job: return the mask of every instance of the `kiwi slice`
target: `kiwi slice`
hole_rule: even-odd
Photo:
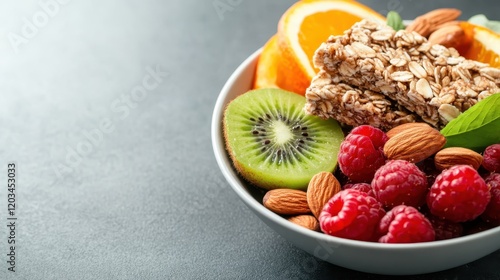
[[[337,156],[341,142],[344,137],[343,131],[335,119],[323,120],[318,117],[306,114],[303,110],[306,102],[305,96],[279,89],[257,89],[242,94],[229,103],[224,113],[223,123],[226,148],[235,167],[242,177],[251,183],[265,189],[283,188],[306,189],[309,181],[315,174],[322,171],[333,172],[337,164]]]

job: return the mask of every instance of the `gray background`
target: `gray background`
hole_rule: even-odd
[[[319,279],[323,278],[382,279],[388,278],[344,269],[316,259],[293,246],[266,226],[247,209],[225,181],[215,163],[210,141],[210,118],[217,96],[225,81],[238,65],[275,33],[279,17],[294,1],[243,0],[171,1],[149,0],[92,0],[40,1],[52,4],[45,19],[41,13],[44,9],[38,0],[0,1],[0,183],[0,220],[0,279]],[[361,0],[383,14],[391,9],[398,10],[404,18],[412,18],[433,8],[452,6],[463,8],[465,18],[481,12],[491,17],[499,16],[500,1],[395,1]],[[7,164],[13,160],[18,166],[17,254],[16,273],[7,272],[6,186]],[[448,271],[405,279],[499,279],[500,250],[480,260]],[[219,3],[232,4],[231,9],[219,14],[213,5]],[[157,72],[156,80],[151,80],[151,72]],[[28,26],[36,20],[38,27]]]

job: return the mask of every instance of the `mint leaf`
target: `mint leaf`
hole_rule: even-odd
[[[488,146],[493,144],[500,143],[500,94],[498,93],[490,96],[484,99],[464,112],[455,119],[449,122],[440,132],[448,139],[445,147],[465,147],[476,151],[481,152]]]
[[[387,20],[387,25],[390,26],[396,31],[400,30],[405,29],[402,18],[401,17],[396,11],[389,11],[386,18]]]
[[[489,20],[484,14],[477,14],[479,15],[475,15],[468,19],[468,22],[478,25],[484,26],[485,27],[495,32],[499,33],[500,31],[500,21]]]

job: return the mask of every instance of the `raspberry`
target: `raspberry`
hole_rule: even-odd
[[[379,168],[375,174],[371,184],[375,196],[378,200],[385,208],[389,209],[402,204],[415,207],[417,208],[424,204],[428,188],[427,177],[415,164],[404,160],[389,160],[386,164]]]
[[[411,243],[433,241],[435,240],[435,233],[431,223],[427,218],[414,207],[405,205],[398,205],[389,211],[381,220],[378,229],[383,236],[379,238],[379,242],[384,243]]]
[[[330,199],[324,207],[319,217],[320,226],[322,231],[329,235],[350,239],[369,241],[373,240],[375,230],[381,218],[384,216],[385,212],[381,206],[375,198],[370,196],[366,193],[353,189],[347,189],[339,192]]]
[[[355,189],[360,191],[365,192],[370,195],[370,196],[375,197],[375,195],[372,188],[370,184],[366,183],[357,183],[353,184],[348,184],[344,185],[344,189]]]
[[[427,206],[432,214],[442,219],[446,219],[453,222],[463,222],[472,220],[478,217],[486,208],[491,196],[488,186],[475,169],[467,165],[457,165],[443,171],[440,175],[438,175],[427,196]]]
[[[368,136],[356,134],[348,134],[347,136],[341,144],[338,159],[339,166],[342,172],[353,182],[369,182],[371,181],[376,170],[384,164],[385,160],[384,156],[380,149],[376,148],[373,144],[371,139]]]
[[[490,188],[491,198],[489,203],[484,212],[482,213],[481,218],[485,221],[495,226],[500,226],[500,173],[492,173],[484,179],[486,183]]]
[[[462,236],[464,231],[463,225],[461,223],[457,223],[446,220],[444,220],[430,214],[427,218],[431,223],[434,229],[435,233],[435,240],[443,240],[450,239]]]
[[[368,125],[361,125],[351,130],[351,134],[363,135],[369,137],[371,140],[373,144],[376,149],[382,149],[384,145],[387,141],[388,140],[388,136],[381,130],[372,126]]]
[[[483,154],[483,159],[482,166],[487,170],[491,172],[495,172],[500,173],[500,144],[494,144],[489,146],[485,149],[485,150]]]

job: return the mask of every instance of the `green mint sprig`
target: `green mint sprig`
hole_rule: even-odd
[[[500,21],[489,20],[486,16],[482,14],[477,14],[479,15],[475,15],[468,19],[469,22],[474,24],[483,26],[495,32],[500,33]]]
[[[405,29],[402,18],[401,17],[396,11],[389,11],[386,18],[387,22],[387,25],[392,27],[393,29],[397,31],[400,30]]]

